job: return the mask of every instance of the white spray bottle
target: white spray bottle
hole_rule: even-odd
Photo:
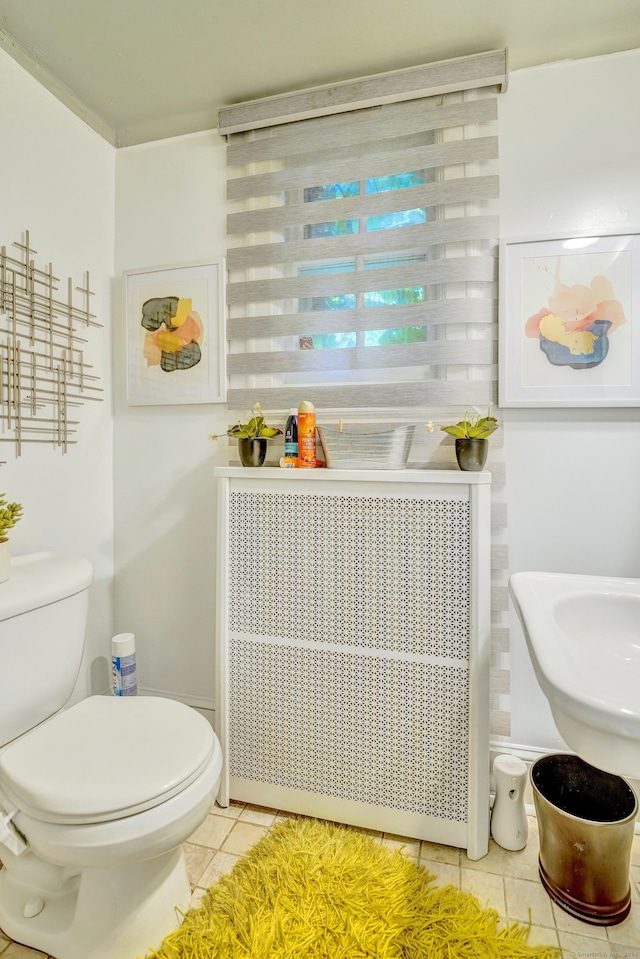
[[[112,688],[114,696],[137,696],[137,681],[135,639],[134,633],[121,633],[112,638],[112,656],[111,660],[112,682]]]

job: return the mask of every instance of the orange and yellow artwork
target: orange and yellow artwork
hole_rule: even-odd
[[[638,305],[640,301],[640,234],[580,235],[554,238],[502,241],[500,256],[500,327],[499,394],[501,406],[585,407],[592,406],[640,406],[640,335],[638,329]]]
[[[225,267],[223,258],[212,262],[140,271],[127,271],[126,279],[127,400],[131,405],[205,403],[224,402],[226,393],[225,366],[224,284]]]
[[[590,277],[587,282],[567,284],[561,279],[561,269],[566,257],[558,256],[553,273],[542,259],[538,267],[547,272],[553,285],[546,304],[528,318],[525,324],[525,336],[539,341],[540,348],[551,365],[566,366],[577,370],[592,369],[602,363],[609,351],[609,338],[619,327],[627,322],[623,305],[616,296],[613,284],[607,276],[597,274]]]
[[[192,299],[188,297],[165,296],[152,298],[144,302],[142,308],[141,325],[146,331],[143,347],[143,354],[148,367],[158,366],[165,372],[169,373],[192,368],[202,360],[201,344],[204,332],[202,319],[192,306]]]

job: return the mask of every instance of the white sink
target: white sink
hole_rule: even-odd
[[[510,577],[510,592],[522,625],[537,679],[549,702],[558,730],[568,746],[587,762],[601,769],[627,778],[640,779],[640,579],[633,579],[537,572],[518,572]]]

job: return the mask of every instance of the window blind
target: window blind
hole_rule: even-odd
[[[229,407],[244,410],[257,400],[270,410],[297,406],[302,394],[320,409],[364,409],[481,404],[491,400],[496,376],[497,254],[499,227],[495,206],[498,195],[496,116],[498,91],[506,78],[506,51],[376,77],[337,87],[338,113],[291,121],[290,116],[309,116],[308,103],[330,109],[330,87],[301,92],[284,99],[276,97],[227,109],[256,115],[260,128],[229,134],[227,196],[233,207],[226,225],[231,244],[227,257]],[[266,125],[271,103],[275,125]],[[457,64],[458,86],[453,81],[452,64]],[[230,120],[220,115],[220,130]],[[358,108],[349,110],[349,94]],[[434,88],[424,86],[430,76]]]

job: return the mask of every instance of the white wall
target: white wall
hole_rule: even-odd
[[[630,119],[629,106],[640,87],[640,50],[622,54],[543,66],[512,73],[507,95],[499,99],[501,202],[501,231],[503,238],[550,237],[574,232],[640,232],[640,127]],[[634,409],[505,410],[504,415],[510,558],[510,570],[535,569],[600,574],[640,576],[640,497],[637,490],[640,471],[640,410]],[[545,699],[537,685],[516,616],[512,615],[511,699],[513,743],[555,748],[561,744]]]
[[[213,704],[214,545],[215,541],[213,466],[225,462],[226,445],[209,442],[208,434],[226,431],[226,405],[127,406],[126,399],[123,302],[121,289],[115,312],[115,414],[116,628],[136,633],[139,685],[209,709]],[[212,260],[225,254],[224,144],[213,131],[120,150],[117,155],[116,276],[127,270]]]
[[[213,565],[215,529],[212,470],[226,453],[207,442],[207,434],[226,428],[225,406],[127,407],[124,399],[123,316],[119,311],[116,329],[116,626],[138,634],[140,683],[208,705],[213,694]],[[512,73],[508,93],[499,100],[503,237],[548,236],[576,230],[640,230],[640,131],[629,119],[629,100],[640,85],[640,51],[607,57],[552,65]],[[636,485],[640,473],[639,410],[508,410],[504,412],[511,569],[538,568],[640,576],[640,501]],[[206,259],[224,254],[224,147],[215,132],[123,149],[117,154],[116,271]],[[512,743],[555,749],[560,743],[546,703],[533,676],[518,623],[512,620]]]
[[[113,625],[113,521],[111,363],[111,280],[113,264],[115,151],[0,50],[0,210],[0,241],[9,251],[13,241],[22,241],[27,228],[36,251],[35,264],[45,268],[50,261],[65,293],[68,275],[78,284],[89,269],[94,296],[93,307],[105,329],[90,331],[87,358],[103,381],[104,401],[85,404],[79,411],[78,443],[65,454],[46,445],[24,444],[22,456],[17,459],[12,444],[0,443],[0,490],[24,505],[24,517],[11,533],[13,554],[50,549],[73,551],[89,557],[95,568],[95,581],[92,585],[86,654],[76,695],[102,691],[108,686],[107,656]]]
[[[225,254],[224,145],[214,131],[115,151],[0,50],[0,200],[3,243],[8,246],[28,228],[38,253],[64,277],[91,272],[96,308],[106,329],[91,333],[91,357],[105,389],[103,404],[87,404],[80,412],[79,443],[65,455],[41,445],[26,446],[19,459],[8,444],[0,444],[0,489],[24,504],[25,516],[12,535],[14,553],[53,548],[73,550],[88,556],[95,566],[87,649],[79,693],[105,689],[109,637],[117,630],[133,630],[138,636],[140,684],[210,707],[213,694],[213,563],[215,534],[212,471],[227,458],[224,444],[211,444],[206,437],[226,428],[226,406],[131,407],[126,404],[124,314],[118,288],[111,323],[111,285],[115,229],[115,271],[206,260]],[[508,93],[499,100],[503,237],[550,236],[577,231],[640,231],[640,130],[629,119],[629,105],[640,86],[640,50],[608,57],[549,65],[512,73]],[[538,568],[640,576],[639,410],[508,410],[504,411],[511,570]],[[546,704],[533,675],[517,620],[512,616],[512,742],[552,749],[560,743]],[[112,603],[114,516],[116,560],[115,621]],[[113,393],[111,383],[111,338],[115,349]],[[117,424],[112,444],[112,398]]]

